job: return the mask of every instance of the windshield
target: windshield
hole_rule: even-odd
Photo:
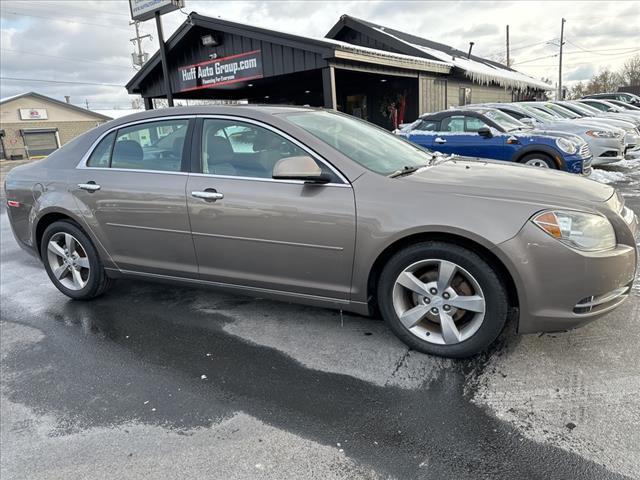
[[[521,104],[520,107],[534,118],[538,120],[543,121],[552,122],[557,120],[556,117],[541,110],[528,105]]]
[[[616,100],[608,100],[608,102],[613,104],[625,110],[633,110],[637,111],[640,110],[640,108],[624,102]]]
[[[369,123],[347,115],[325,111],[306,111],[293,113],[283,114],[286,119],[337,150],[349,158],[366,168],[381,174],[386,175],[409,168],[423,166],[429,164],[434,157],[427,151],[405,140]]]
[[[528,129],[532,127],[530,127],[512,117],[498,110],[487,110],[482,112],[486,117],[492,120],[505,131],[510,131],[524,129]]]
[[[571,109],[579,112],[586,116],[593,117],[591,116],[599,115],[601,112],[595,108],[590,106],[583,103],[572,103],[565,108]]]
[[[556,104],[545,104],[547,107],[560,115],[565,118],[576,119],[576,118],[580,118],[581,116],[566,108]]]

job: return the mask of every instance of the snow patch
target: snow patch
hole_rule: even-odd
[[[626,181],[627,179],[624,173],[615,171],[610,171],[598,169],[594,169],[589,177],[589,179],[602,183],[608,184],[617,182]]]

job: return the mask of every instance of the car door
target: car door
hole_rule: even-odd
[[[291,137],[266,125],[249,120],[226,117],[201,118],[196,129],[193,152],[193,170],[187,183],[187,200],[194,244],[198,260],[200,278],[207,281],[292,294],[332,298],[344,301],[349,298],[355,238],[355,203],[351,185],[330,166]],[[310,184],[300,181],[271,179],[273,168],[279,159],[293,156],[312,156],[333,180],[325,184]]]
[[[474,116],[465,116],[465,131],[469,136],[469,141],[466,147],[466,155],[483,158],[506,160],[507,158],[505,151],[505,139],[504,134],[483,120],[482,118]],[[490,129],[491,135],[479,135],[480,129]]]
[[[170,119],[147,121],[121,127],[103,137],[89,156],[75,171],[77,188],[74,193],[89,226],[120,269],[130,271],[164,275],[197,277],[197,269],[187,210],[185,189],[188,176],[189,151],[187,147],[192,128],[190,124],[194,119],[178,117]]]

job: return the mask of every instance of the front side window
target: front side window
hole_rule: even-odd
[[[274,167],[279,160],[286,158],[300,156],[310,156],[307,152],[275,132],[266,128],[256,125],[239,121],[218,119],[205,119],[203,123],[201,157],[201,172],[218,175],[271,179]],[[319,164],[323,171],[331,176],[333,181],[337,181],[337,176],[325,165]]]
[[[475,117],[466,117],[465,131],[469,132],[473,132],[477,133],[480,129],[488,126],[482,119]]]
[[[181,168],[183,151],[186,135],[189,120],[165,120],[136,125],[119,129],[111,155],[111,168],[180,172]]]
[[[452,116],[442,119],[442,132],[465,132],[465,116]]]
[[[383,129],[351,116],[327,111],[305,111],[300,112],[281,114],[289,121],[365,168],[381,174],[388,175],[404,168],[423,165],[430,163],[433,157],[428,151]]]

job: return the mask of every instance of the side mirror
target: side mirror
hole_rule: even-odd
[[[324,173],[313,158],[306,156],[296,156],[281,159],[275,165],[272,174],[272,179],[291,180],[301,180],[310,183],[327,183],[331,181],[330,176]]]
[[[520,119],[520,123],[521,122],[527,125],[532,126],[536,123],[534,119],[529,117],[524,117]]]
[[[488,138],[491,138],[493,135],[489,127],[481,127],[477,132],[480,136]]]

